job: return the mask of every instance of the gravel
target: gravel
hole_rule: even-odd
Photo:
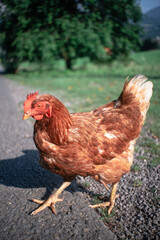
[[[101,239],[97,237],[95,228],[92,236],[93,227],[90,222],[96,217],[96,221],[102,224],[102,222],[97,220],[101,217],[105,222],[107,232],[108,230],[108,226],[114,235],[110,236],[113,240],[115,236],[119,239],[125,240],[127,239],[148,240],[152,239],[156,240],[160,239],[160,227],[159,188],[159,175],[160,169],[159,165],[153,166],[150,164],[151,160],[158,156],[150,152],[150,148],[145,147],[142,143],[144,138],[152,140],[156,145],[160,144],[159,139],[153,137],[147,128],[145,126],[143,129],[142,135],[137,142],[136,149],[134,156],[134,166],[138,166],[138,168],[134,167],[132,171],[121,178],[117,192],[121,196],[116,201],[116,203],[113,212],[110,217],[102,215],[101,209],[93,210],[88,210],[88,202],[93,200],[97,196],[109,198],[110,191],[106,190],[104,186],[89,177],[85,178],[78,176],[71,186],[71,192],[75,194],[72,198],[70,192],[64,191],[66,202],[61,209],[59,207],[54,228],[57,229],[61,228],[64,222],[66,226],[61,233],[54,233],[54,239],[74,239],[74,235],[78,239]],[[30,180],[26,179],[25,183],[20,183],[16,186],[16,179],[14,184],[10,184],[13,188],[18,187],[22,191],[25,204],[23,202],[19,211],[23,211],[23,215],[22,225],[26,224],[26,221],[29,221],[26,215],[29,210],[33,209],[33,203],[26,202],[26,199],[35,195],[37,198],[42,196],[42,192],[45,192],[44,188],[46,187],[52,189],[51,178],[57,183],[53,186],[57,186],[58,184],[55,176],[40,168],[40,167],[37,163],[37,153],[35,150],[27,151],[27,145],[26,147],[27,140],[31,138],[31,134],[26,126],[24,138],[20,140],[24,150],[24,154],[29,157],[29,161],[25,161],[25,169],[30,169],[30,164],[35,167],[31,169],[35,174]],[[20,107],[22,110],[22,103],[27,93],[31,92],[31,89],[18,84],[12,81],[8,81],[6,80],[14,100]],[[55,217],[48,211],[46,213],[42,212],[39,216],[45,216],[47,223],[42,221],[38,216],[37,220],[37,224],[42,224],[40,229],[30,224],[30,232],[32,232],[33,236],[37,236],[38,232],[42,230],[42,228],[46,235],[48,230],[50,234],[50,229],[43,226],[47,224]],[[7,204],[9,210],[10,208],[10,202],[18,201],[19,194],[12,194]],[[4,195],[8,196],[12,189],[5,189]],[[18,156],[17,159],[12,159],[14,163],[15,161],[21,164],[20,158]],[[63,211],[67,212],[63,219],[60,217]],[[109,239],[109,235],[102,235],[102,239],[108,239]],[[15,148],[14,152],[16,152],[16,145],[18,148],[19,142],[15,142]],[[75,221],[72,216],[73,211],[75,214],[77,219]],[[81,222],[80,214],[86,219]],[[84,204],[80,204],[80,199],[83,199]],[[96,212],[100,213],[100,217],[97,217]],[[73,225],[72,229],[66,225]],[[85,215],[89,212],[92,216]],[[30,143],[31,150],[34,147]],[[7,150],[11,154],[10,147]],[[6,168],[9,164],[5,164]],[[17,180],[21,180],[19,176]],[[42,186],[42,190],[38,189]],[[30,183],[32,187],[30,190]],[[104,234],[104,229],[102,231]],[[39,239],[35,237],[34,239]]]

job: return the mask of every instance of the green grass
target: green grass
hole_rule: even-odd
[[[148,151],[154,155],[156,155],[156,156],[160,154],[160,145],[156,144],[154,140],[154,139],[144,137],[142,141],[142,142],[139,143],[139,145],[145,147],[146,149],[146,153],[148,148],[150,150]]]
[[[132,165],[131,170],[133,172],[139,172],[141,169],[140,165],[137,163],[136,163]]]
[[[141,141],[137,141],[139,142],[138,145],[144,147],[145,153],[145,155],[141,155],[137,157],[140,160],[145,160],[143,159],[147,160],[147,166],[150,167],[154,167],[160,164],[160,145],[157,143],[156,143],[154,139],[150,136],[151,137],[143,137]],[[134,170],[136,164],[132,166],[131,170]],[[149,153],[149,155],[146,154]],[[151,158],[150,156],[151,153]]]
[[[155,157],[149,162],[149,166],[154,167],[155,167],[160,164],[160,157],[158,156],[156,157]]]
[[[115,211],[114,207],[110,214],[108,214],[108,207],[99,207],[98,210],[99,215],[100,213],[100,218],[104,223],[108,223],[105,225],[111,225],[113,221],[115,215]],[[91,201],[91,205],[100,204],[98,203],[102,203],[105,201],[100,199],[99,200],[98,196],[93,196]]]
[[[139,179],[134,179],[132,184],[133,184],[134,187],[141,187],[143,185],[142,181],[138,180]]]
[[[90,186],[90,185],[89,181],[86,181],[82,183],[82,186],[85,188],[89,188]]]
[[[148,158],[148,157],[144,155],[141,155],[136,157],[140,160],[144,160]]]
[[[63,61],[58,61],[52,66],[23,63],[18,73],[14,75],[8,75],[8,77],[26,85],[32,86],[38,89],[43,89],[43,92],[49,93],[51,91],[57,97],[64,102],[69,102],[70,106],[69,110],[72,112],[81,111],[88,111],[105,103],[115,99],[118,97],[122,89],[124,81],[127,76],[131,77],[138,74],[144,74],[154,83],[154,90],[149,112],[148,112],[146,124],[148,125],[155,137],[160,137],[160,61],[160,50],[155,50],[153,51],[135,53],[131,54],[127,60],[123,61],[117,60],[112,63],[100,64],[94,64],[89,61],[88,58],[82,59],[78,59],[75,63],[73,71],[65,70],[65,66]]]

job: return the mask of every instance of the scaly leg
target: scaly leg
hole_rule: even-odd
[[[63,199],[58,198],[60,194],[61,194],[63,190],[71,184],[71,182],[64,182],[57,191],[50,196],[47,200],[42,200],[32,199],[32,201],[42,205],[36,209],[36,210],[31,213],[31,215],[35,215],[39,212],[46,208],[46,207],[50,207],[53,213],[56,214],[55,206],[56,202],[63,201]]]
[[[98,204],[93,205],[89,205],[89,207],[93,208],[100,207],[104,207],[109,206],[108,213],[109,215],[110,213],[111,212],[113,208],[115,203],[115,199],[119,197],[119,195],[116,195],[116,192],[118,183],[116,183],[112,185],[112,189],[110,197],[110,201],[108,202],[106,202]]]

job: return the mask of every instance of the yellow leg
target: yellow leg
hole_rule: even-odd
[[[71,184],[71,182],[64,182],[57,191],[50,196],[46,201],[44,200],[42,200],[32,199],[32,201],[42,205],[36,209],[36,210],[31,213],[31,215],[35,215],[39,212],[46,208],[46,207],[50,207],[53,213],[56,214],[55,206],[56,202],[63,201],[63,199],[58,198],[60,194],[61,194],[63,190]]]
[[[117,189],[118,183],[112,185],[112,189],[110,197],[110,205],[108,210],[108,214],[110,214],[110,212],[111,212],[113,208],[115,203],[115,199],[119,197],[119,195],[116,195],[116,191]]]
[[[115,203],[115,199],[119,197],[119,195],[116,195],[116,192],[118,183],[116,183],[112,185],[112,189],[110,197],[110,201],[108,202],[106,202],[98,204],[93,205],[89,205],[89,207],[94,208],[100,207],[104,207],[109,206],[108,213],[109,215],[110,213],[111,212],[113,208]]]

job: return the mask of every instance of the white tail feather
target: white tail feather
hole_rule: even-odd
[[[150,99],[152,95],[152,91],[153,85],[151,81],[146,81],[149,79],[143,75],[137,75],[130,80],[125,88],[125,92],[132,93],[134,95],[134,99],[139,103],[141,112],[145,119],[145,117],[146,113],[149,107],[149,105]]]

